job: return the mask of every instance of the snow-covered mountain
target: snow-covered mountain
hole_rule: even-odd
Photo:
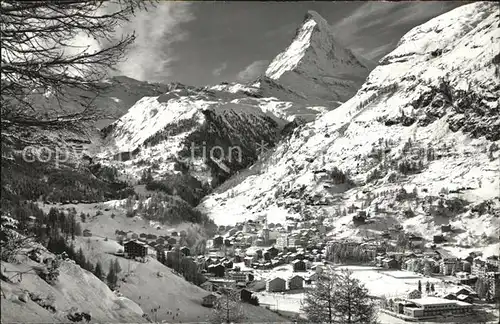
[[[79,112],[86,108],[85,105],[90,104],[95,107],[100,118],[96,121],[95,126],[101,128],[109,124],[126,113],[131,106],[140,99],[145,96],[152,96],[161,94],[168,90],[168,85],[164,84],[144,82],[123,76],[115,76],[104,80],[98,87],[102,89],[96,93],[73,88],[64,90],[66,92],[69,99],[61,103],[49,90],[43,95],[34,96],[31,99],[36,107],[48,114],[74,113]]]
[[[458,244],[469,245],[471,241],[480,245],[498,242],[500,203],[499,199],[500,89],[498,81],[500,67],[498,9],[493,3],[478,2],[459,7],[409,31],[400,41],[396,49],[384,57],[370,75],[356,95],[336,109],[318,117],[314,122],[297,127],[291,136],[281,142],[266,159],[253,166],[246,179],[231,182],[235,185],[228,190],[209,195],[198,208],[209,214],[217,224],[231,224],[265,214],[270,222],[285,222],[288,217],[321,217],[334,228],[333,235],[352,237],[372,231],[383,231],[396,224],[429,238],[438,232],[439,224],[451,223],[457,230],[453,239]],[[291,47],[272,63],[266,74],[274,78],[286,80],[286,73],[299,79],[301,70],[317,73],[324,68],[323,61],[290,60],[292,52],[303,53],[298,41],[311,39],[311,34],[323,35],[324,26],[315,14],[310,14]],[[371,216],[371,224],[356,226],[351,219],[356,209],[365,209]],[[321,46],[318,42],[303,58],[311,57]]]
[[[235,172],[250,165],[258,159],[258,149],[261,144],[272,146],[278,141],[282,129],[289,122],[273,114],[275,107],[282,105],[292,105],[273,98],[257,98],[252,94],[252,90],[241,85],[223,85],[211,88],[198,88],[177,84],[171,90],[157,97],[145,97],[140,100],[120,119],[103,130],[104,138],[104,151],[99,155],[104,160],[115,157],[114,165],[121,169],[132,179],[137,178],[145,169],[154,165],[154,175],[170,174],[185,168],[189,169],[189,173],[204,182],[210,183],[214,180],[219,184]]]
[[[329,105],[334,104],[338,101],[345,101],[353,95],[369,73],[370,68],[353,54],[350,50],[343,48],[335,38],[331,29],[326,20],[314,11],[309,11],[306,15],[293,40],[286,50],[278,55],[270,64],[264,75],[300,95],[307,98],[310,104],[316,104]]]
[[[173,173],[178,168],[179,160],[190,154],[192,145],[201,150],[205,142],[207,152],[217,146],[226,150],[238,146],[243,153],[243,161],[235,162],[233,157],[227,156],[218,162],[198,156],[189,162],[191,171],[198,179],[210,182],[216,178],[223,181],[235,172],[248,166],[257,160],[259,147],[263,144],[273,146],[280,138],[280,133],[285,124],[294,120],[305,122],[313,121],[316,116],[336,108],[345,100],[352,96],[368,73],[368,68],[349,51],[343,48],[336,42],[326,21],[315,12],[309,12],[289,48],[274,59],[265,74],[251,84],[223,83],[215,86],[198,88],[177,84],[171,84],[163,95],[142,98],[122,117],[103,131],[105,148],[100,157],[105,159],[123,152],[130,159],[129,153],[133,152],[133,161],[152,161],[159,166],[157,174]],[[134,178],[145,168],[123,165],[124,172]]]

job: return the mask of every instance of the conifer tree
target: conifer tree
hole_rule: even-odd
[[[244,317],[244,316],[238,292],[236,290],[228,288],[222,289],[223,296],[215,301],[213,309],[212,320],[213,323],[236,323],[241,321]]]
[[[82,248],[80,247],[77,253],[75,262],[83,268],[85,268],[86,260],[85,256],[84,255]]]
[[[107,283],[110,289],[113,290],[116,288],[117,283],[118,279],[115,270],[114,262],[112,261],[111,260],[108,274],[106,278],[107,279]]]
[[[113,266],[114,266],[114,270],[117,275],[122,271],[122,269],[118,260],[119,259],[115,259]]]
[[[308,291],[304,300],[303,309],[309,321],[314,322],[340,323],[351,324],[360,323],[367,324],[376,323],[376,314],[375,307],[368,294],[368,291],[360,281],[352,276],[352,272],[347,270],[343,270],[332,274],[325,274],[319,279],[315,288]]]
[[[101,263],[98,261],[96,264],[94,272],[94,275],[100,279],[101,281],[103,278],[103,274],[104,276]]]

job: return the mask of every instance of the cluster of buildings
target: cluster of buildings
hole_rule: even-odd
[[[124,256],[128,258],[141,260],[144,261],[147,256],[156,256],[157,259],[161,261],[166,259],[168,252],[174,253],[172,250],[179,240],[179,233],[173,231],[170,236],[167,235],[159,236],[152,234],[141,233],[139,235],[130,231],[129,232],[125,232],[117,230],[115,233],[117,235],[117,239],[124,247]],[[184,246],[179,249],[183,256],[190,256],[191,252],[189,248]]]

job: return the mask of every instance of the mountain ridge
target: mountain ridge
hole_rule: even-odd
[[[367,231],[382,232],[394,224],[401,224],[405,229],[414,231],[428,239],[438,231],[438,221],[448,221],[458,228],[467,228],[453,239],[459,244],[468,241],[483,244],[481,234],[498,241],[494,228],[498,228],[500,204],[495,193],[498,192],[498,152],[500,123],[498,111],[500,89],[494,80],[498,72],[498,65],[493,58],[497,55],[493,44],[499,36],[494,4],[474,3],[451,11],[409,31],[397,48],[386,56],[370,74],[355,96],[336,109],[319,116],[314,122],[296,127],[292,136],[278,145],[268,159],[260,164],[261,172],[242,180],[228,191],[207,196],[198,207],[217,223],[228,224],[267,215],[270,222],[284,223],[288,217],[320,217],[334,228],[331,234],[340,237],[356,237]],[[450,219],[439,219],[433,208],[419,205],[454,204],[453,194],[441,194],[448,191],[461,192],[462,205],[467,206]],[[343,216],[341,212],[352,205],[374,214],[375,225],[356,226],[351,222],[352,214]],[[408,192],[417,189],[419,198],[395,201],[401,188]],[[490,213],[476,214],[474,205],[487,203],[495,206]],[[375,205],[391,210],[392,214],[373,212]],[[441,28],[439,36],[427,38],[425,34]],[[412,218],[401,217],[408,208],[417,215]],[[225,217],[221,210],[232,210],[231,220]],[[448,44],[441,51],[436,51],[438,44]],[[464,88],[464,77],[469,81]],[[489,225],[475,226],[482,222]]]

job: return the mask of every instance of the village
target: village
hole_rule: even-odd
[[[263,216],[234,226],[219,226],[217,234],[208,241],[204,255],[195,255],[187,246],[179,246],[185,231],[173,232],[167,236],[116,231],[117,239],[125,248],[116,254],[143,262],[152,256],[208,291],[201,304],[211,308],[217,298],[221,298],[221,290],[230,289],[238,291],[241,301],[263,306],[281,313],[298,316],[301,312],[301,303],[306,290],[312,287],[323,273],[348,268],[369,289],[371,296],[379,301],[379,313],[394,318],[413,321],[431,320],[435,318],[476,316],[478,310],[493,302],[500,294],[500,261],[498,255],[485,257],[479,252],[472,252],[465,258],[455,257],[442,247],[443,237],[454,231],[449,224],[441,226],[442,235],[435,235],[433,242],[426,242],[421,236],[404,232],[400,226],[381,233],[379,237],[340,239],[327,235],[329,228],[317,220],[287,220],[286,224],[267,223],[267,217]],[[361,212],[356,217],[363,217]]]

